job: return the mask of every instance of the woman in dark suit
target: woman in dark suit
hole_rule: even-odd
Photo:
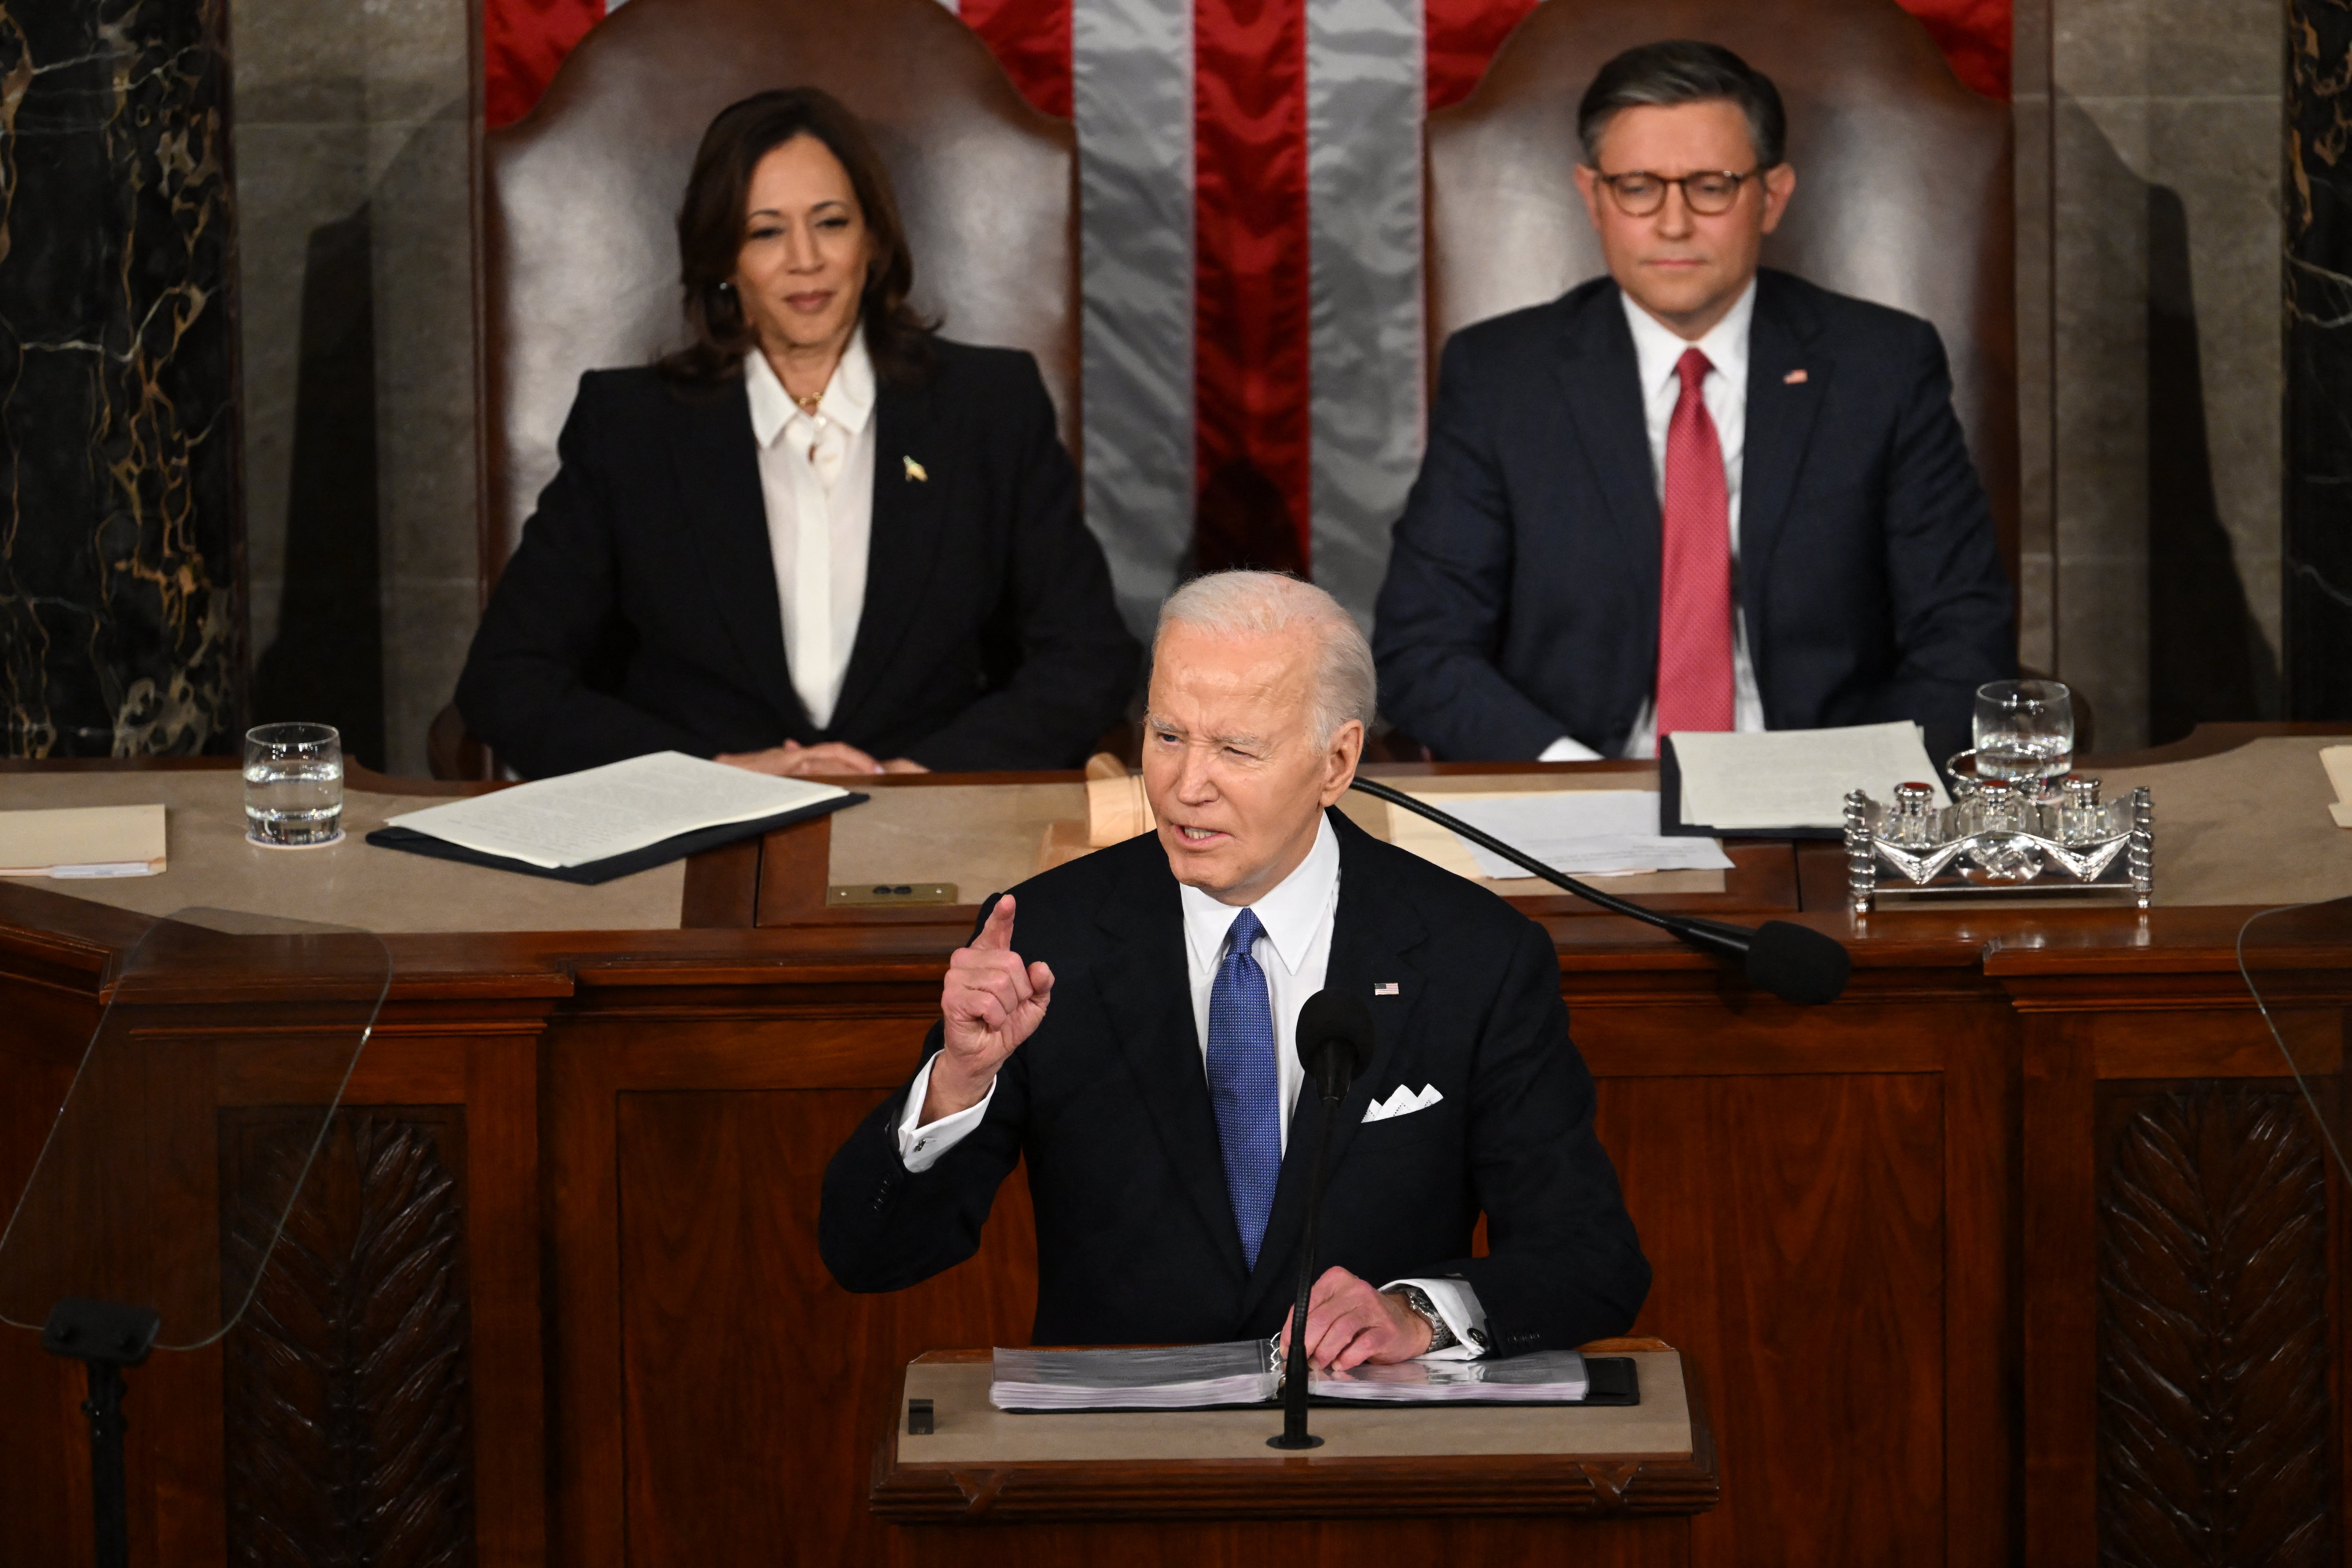
[[[561,463],[492,595],[456,694],[466,724],[522,773],[541,777],[667,749],[785,774],[1074,766],[1125,707],[1139,651],[1117,615],[1103,553],[1080,518],[1077,480],[1033,357],[940,339],[907,305],[913,265],[883,164],[854,116],[819,89],[760,93],[720,112],[698,149],[678,224],[690,346],[650,367],[587,373],[558,445]]]

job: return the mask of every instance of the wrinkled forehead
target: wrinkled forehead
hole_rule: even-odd
[[[1148,704],[1150,721],[1185,731],[1227,735],[1254,734],[1270,738],[1305,728],[1314,692],[1315,646],[1308,627],[1296,627],[1274,634],[1220,634],[1178,623],[1163,628],[1154,646]]]

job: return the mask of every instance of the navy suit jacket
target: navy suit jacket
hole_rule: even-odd
[[[1156,835],[1144,834],[1020,885],[1014,949],[1055,972],[1054,1005],[1035,1032],[1007,1058],[982,1123],[923,1173],[907,1172],[895,1138],[907,1090],[891,1095],[851,1135],[827,1168],[820,1224],[821,1254],[837,1281],[856,1292],[905,1289],[972,1256],[1001,1182],[1025,1157],[1037,1241],[1039,1289],[1034,1343],[1217,1342],[1276,1332],[1293,1296],[1320,1100],[1305,1091],[1296,1108],[1256,1268],[1247,1268],[1230,1204],[1190,992],[1179,890]],[[1377,1026],[1376,1054],[1339,1107],[1316,1261],[1371,1281],[1458,1275],[1476,1290],[1495,1348],[1507,1353],[1579,1344],[1626,1330],[1645,1296],[1651,1276],[1594,1126],[1594,1084],[1569,1036],[1555,947],[1543,930],[1488,892],[1368,835],[1335,811],[1342,868],[1326,984],[1366,997]],[[1365,1110],[1402,1085],[1436,1087],[1443,1099],[1426,1110],[1365,1125]],[[1490,1255],[1468,1256],[1480,1213],[1486,1217]]]
[[[1463,329],[1445,346],[1423,464],[1396,531],[1374,632],[1383,712],[1446,759],[1529,759],[1564,734],[1611,756],[1622,749],[1655,683],[1663,531],[1633,348],[1616,283],[1602,278],[1549,303]],[[1949,370],[1936,329],[1922,320],[1761,270],[1751,330],[1739,540],[1739,597],[1768,728],[1811,728],[1910,719],[1927,726],[1929,754],[1938,762],[1968,745],[1973,692],[1981,683],[2014,675],[2013,593],[2001,566],[1988,503],[1951,406]]]
[[[542,777],[667,749],[704,756],[838,739],[883,759],[905,755],[935,770],[1075,767],[1105,727],[1122,718],[1140,651],[1118,617],[1102,551],[1081,520],[1076,473],[1056,434],[1053,406],[1031,355],[940,341],[928,385],[878,385],[869,562],[862,613],[834,715],[823,730],[813,724],[791,680],[747,393],[740,380],[709,391],[682,388],[646,368],[587,373],[559,442],[560,464],[489,601],[457,691],[467,727],[523,774]]]

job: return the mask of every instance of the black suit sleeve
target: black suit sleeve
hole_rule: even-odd
[[[1487,1220],[1488,1257],[1445,1259],[1414,1271],[1417,1277],[1459,1276],[1474,1289],[1486,1315],[1494,1349],[1503,1353],[1568,1348],[1627,1331],[1649,1290],[1651,1275],[1610,1161],[1596,1134],[1594,1081],[1569,1037],[1555,949],[1541,927],[1521,921],[1521,933],[1480,1040],[1468,1131],[1473,1185]]]
[[[859,1125],[829,1163],[823,1184],[819,1233],[820,1256],[835,1280],[852,1292],[867,1293],[904,1289],[973,1257],[998,1190],[1020,1157],[1027,1085],[1018,1050],[1000,1068],[988,1110],[977,1126],[924,1173],[909,1173],[898,1152],[897,1129],[912,1085],[889,1098]],[[924,1043],[924,1061],[941,1049],[944,1025],[935,1025]]]
[[[1496,665],[1509,596],[1515,545],[1511,512],[1468,344],[1457,335],[1444,349],[1424,460],[1392,535],[1391,559],[1377,604],[1373,640],[1382,710],[1400,729],[1447,758],[1531,759],[1570,731],[1505,677]]]
[[[1882,721],[1907,719],[1927,725],[1929,754],[1937,763],[1969,744],[1971,707],[1979,685],[2014,675],[2014,594],[2002,568],[1989,504],[1952,405],[1952,384],[1941,340],[1930,324],[1914,321],[1904,397],[1895,424],[1884,508],[1887,586],[1898,658],[1893,672],[1866,700],[1866,718]]]
[[[1103,551],[1082,520],[1077,474],[1055,428],[1055,410],[1034,360],[1022,354],[1019,381],[1006,397],[1003,422],[987,421],[1007,450],[1012,550],[994,636],[1017,659],[1009,681],[968,705],[942,728],[908,749],[908,756],[935,771],[969,771],[1077,764],[1104,729],[1122,717],[1140,651],[1118,616]]]
[[[558,442],[559,471],[544,489],[485,611],[458,683],[456,701],[469,731],[527,777],[549,777],[666,749],[707,755],[709,751],[681,728],[589,684],[583,673],[601,647],[623,633],[610,504],[611,487],[598,458],[622,437],[603,431],[592,376],[585,377]]]

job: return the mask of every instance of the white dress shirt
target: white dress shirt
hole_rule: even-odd
[[[745,376],[791,680],[814,726],[824,730],[832,719],[860,621],[867,571],[873,498],[875,375],[860,329],[854,332],[814,413],[803,411],[792,399],[763,353],[756,349],[745,358]]]
[[[1262,929],[1252,952],[1265,977],[1275,1026],[1279,1104],[1294,1108],[1306,1078],[1296,1047],[1296,1021],[1306,1001],[1324,986],[1338,900],[1340,868],[1338,840],[1327,815],[1320,822],[1315,844],[1298,868],[1253,905]],[[1231,929],[1241,910],[1190,886],[1180,888],[1190,992],[1205,1077],[1211,993]],[[909,1173],[925,1172],[981,1122],[993,1097],[994,1083],[979,1104],[925,1125],[919,1122],[932,1063],[927,1062],[912,1085],[898,1131],[898,1150]],[[1481,1354],[1486,1342],[1484,1313],[1470,1285],[1458,1279],[1418,1279],[1389,1282],[1383,1291],[1411,1283],[1423,1289],[1454,1333],[1457,1344],[1432,1354],[1438,1359],[1470,1359]],[[1287,1111],[1280,1118],[1281,1137],[1286,1152],[1290,1117]]]
[[[1695,343],[1673,332],[1621,290],[1620,298],[1633,340],[1654,484],[1663,508],[1666,444],[1671,420],[1682,389],[1677,365],[1685,351],[1696,346],[1712,366],[1701,384],[1701,395],[1716,430],[1725,468],[1734,628],[1733,664],[1736,731],[1755,732],[1766,729],[1739,595],[1740,521],[1749,346],[1756,286],[1753,279],[1723,320]],[[1656,754],[1654,689],[1643,704],[1620,755],[1629,758],[1651,758]],[[1601,753],[1565,735],[1538,754],[1541,761],[1591,761]]]

